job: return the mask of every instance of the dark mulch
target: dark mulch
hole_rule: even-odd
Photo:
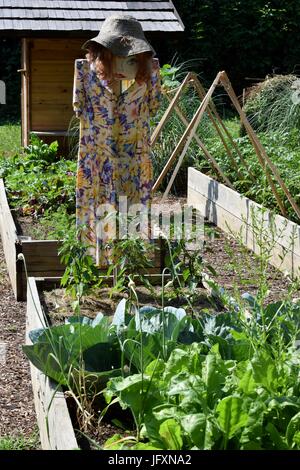
[[[216,281],[230,293],[234,295],[236,290],[241,294],[247,292],[254,296],[258,293],[261,277],[259,260],[255,255],[244,247],[242,247],[238,241],[226,235],[218,229],[214,229],[211,235],[206,237],[206,241],[204,249],[204,260],[217,271]],[[266,304],[282,300],[287,296],[291,283],[290,279],[277,269],[269,265],[264,275],[268,286],[268,291],[265,300]],[[293,289],[292,298],[300,297],[300,289]]]
[[[233,294],[237,291],[241,294],[247,292],[254,296],[258,293],[260,282],[262,278],[260,271],[260,264],[258,258],[253,253],[243,246],[234,238],[223,233],[222,231],[208,223],[205,223],[206,227],[205,232],[206,234],[202,254],[205,264],[212,266],[217,273],[217,277],[213,277],[207,269],[204,270],[223,287],[230,293]],[[264,275],[268,285],[268,291],[265,299],[265,303],[275,302],[283,299],[288,295],[288,291],[291,286],[291,280],[277,269],[269,265]],[[166,202],[166,207],[171,207],[175,204],[179,204],[183,205],[187,203],[187,198],[168,195]],[[159,203],[163,193],[157,193],[154,198],[154,202]],[[300,289],[293,291],[293,297],[300,297]]]
[[[16,302],[10,284],[6,269],[6,266],[2,249],[2,243],[0,243],[0,336],[0,344],[2,343],[1,351],[6,350],[5,357],[0,354],[0,437],[9,436],[16,436],[22,434],[28,437],[37,431],[36,420],[31,383],[29,363],[21,349],[21,345],[25,343],[25,328],[26,306],[25,302]]]

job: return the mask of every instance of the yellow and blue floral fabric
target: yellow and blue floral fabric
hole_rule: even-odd
[[[150,209],[153,180],[153,168],[150,150],[150,116],[154,116],[159,107],[161,96],[161,85],[158,61],[154,59],[151,78],[148,82],[139,83],[134,80],[131,85],[118,96],[111,89],[107,81],[99,79],[94,69],[87,59],[77,59],[75,63],[73,98],[73,108],[80,120],[80,127],[76,195],[76,223],[77,227],[83,226],[87,227],[82,233],[83,241],[89,245],[89,252],[94,258],[98,265],[103,266],[110,264],[110,250],[104,248],[106,242],[110,239],[111,231],[109,227],[99,233],[96,226],[105,213],[109,213],[113,210],[118,211],[118,202],[121,195],[127,197],[127,205],[139,203]],[[107,206],[107,211],[102,211]]]

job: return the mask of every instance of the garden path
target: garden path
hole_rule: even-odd
[[[31,436],[37,429],[33,398],[31,383],[29,362],[21,350],[21,345],[25,343],[25,328],[26,306],[26,302],[17,302],[14,297],[8,276],[1,241],[0,244],[0,437],[23,435],[27,437]]]

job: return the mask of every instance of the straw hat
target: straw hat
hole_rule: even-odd
[[[155,51],[146,39],[141,25],[138,20],[128,15],[114,15],[105,19],[99,34],[95,37],[87,41],[83,44],[82,49],[86,49],[89,43],[92,41],[102,45],[110,50],[114,55],[126,57],[145,52],[150,52],[154,55]]]

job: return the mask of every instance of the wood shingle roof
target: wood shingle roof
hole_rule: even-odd
[[[66,32],[75,31],[80,31],[84,32],[93,31],[99,31],[105,18],[116,13],[124,13],[132,15],[140,21],[144,30],[149,31],[180,32],[184,30],[183,24],[172,2],[173,1],[144,1],[140,2],[130,1],[107,1],[88,0],[84,1],[64,0],[0,0],[0,31],[2,35],[9,31],[21,31],[25,32],[36,31],[62,31]]]

